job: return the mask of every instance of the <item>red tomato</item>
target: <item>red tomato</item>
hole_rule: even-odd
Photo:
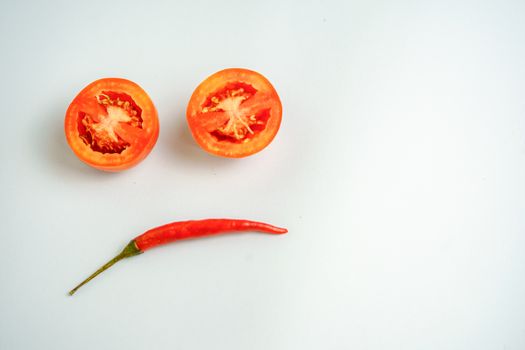
[[[220,71],[205,79],[194,91],[187,108],[187,120],[192,134],[197,143],[205,150],[216,155],[235,158],[248,156],[260,151],[270,143],[277,133],[281,122],[282,108],[279,96],[269,81],[259,73],[245,69],[233,68]]]
[[[83,89],[74,99],[67,110],[65,120],[65,132],[68,143],[76,155],[87,164],[101,170],[110,171],[119,171],[127,169],[137,164],[147,156],[157,141],[159,130],[157,112],[153,103],[147,94],[140,86],[129,80],[117,78],[104,78],[93,82]]]

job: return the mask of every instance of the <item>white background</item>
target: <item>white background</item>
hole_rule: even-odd
[[[36,2],[3,0],[0,5],[1,198],[0,207],[0,349],[517,349],[525,349],[525,1],[257,1],[48,1]],[[150,156],[135,168],[113,175],[86,167],[70,151],[63,133],[64,112],[75,95],[92,80],[110,76],[125,77],[138,83],[150,94],[158,109],[161,126],[159,141]],[[185,107],[193,90],[207,75],[227,67],[245,67],[259,71],[273,83],[281,97],[284,110],[282,126],[274,142],[261,153],[241,160],[223,159],[206,154],[193,141],[186,126]],[[66,292],[146,229],[168,222],[209,217],[230,217],[260,220],[289,228],[289,235],[273,236],[254,233],[216,237],[166,246],[120,263],[69,298]]]

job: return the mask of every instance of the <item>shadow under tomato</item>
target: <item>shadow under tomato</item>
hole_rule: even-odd
[[[41,136],[39,152],[42,153],[42,159],[48,161],[57,172],[78,176],[95,177],[99,178],[104,175],[113,173],[100,171],[87,165],[77,158],[69,146],[66,139],[64,129],[64,117],[67,106],[62,106],[62,108],[56,108],[50,111],[48,117],[43,119],[46,122],[37,131],[40,138]]]
[[[186,117],[184,116],[178,116],[174,119],[178,121],[173,126],[169,128],[171,148],[176,153],[176,159],[194,167],[214,168],[231,166],[239,162],[239,159],[234,159],[215,156],[203,150],[193,138],[187,124]]]

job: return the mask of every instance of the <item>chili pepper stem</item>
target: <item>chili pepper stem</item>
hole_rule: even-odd
[[[105,264],[86,279],[70,291],[69,292],[70,297],[81,287],[90,281],[101,273],[109,268],[119,261],[123,259],[144,253],[137,246],[135,240],[132,240],[119,254]]]

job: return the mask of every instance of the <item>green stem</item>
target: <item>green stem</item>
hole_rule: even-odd
[[[131,257],[139,254],[143,253],[137,246],[133,239],[120,253],[104,265],[73,289],[69,293],[71,296],[81,287],[90,281],[101,273],[109,268],[117,262],[125,258]]]

